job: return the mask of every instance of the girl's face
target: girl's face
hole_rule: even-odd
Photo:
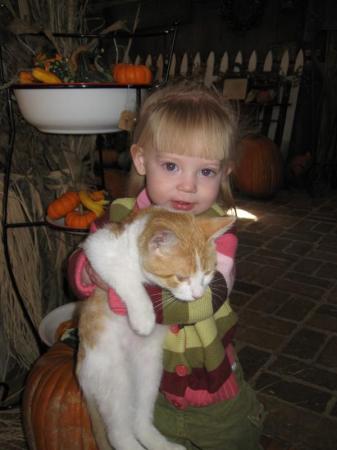
[[[144,152],[142,148],[137,145],[133,145],[131,149],[132,156],[135,167],[139,174],[146,176],[146,187],[147,193],[153,204],[163,207],[169,210],[191,212],[195,214],[206,212],[216,200],[218,195],[223,177],[228,175],[228,171],[226,172],[220,160],[212,160],[171,153],[162,153],[154,151],[148,151]]]

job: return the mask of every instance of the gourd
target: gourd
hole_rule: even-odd
[[[104,191],[102,190],[97,191],[89,192],[89,195],[93,201],[99,201],[104,200],[105,196]]]
[[[47,214],[50,219],[55,220],[59,219],[75,209],[79,205],[80,201],[79,196],[77,192],[69,191],[62,195],[58,198],[50,203],[47,210]]]
[[[79,191],[79,197],[82,205],[85,207],[89,210],[95,213],[97,218],[102,216],[104,213],[104,208],[108,201],[104,200],[104,195],[102,199],[96,200],[95,201],[95,197],[100,197],[101,195],[98,190],[94,193],[92,193],[85,191]]]
[[[143,65],[139,65],[125,64],[121,63],[117,64],[113,67],[113,77],[116,83],[125,85],[132,84],[136,85],[143,84],[150,84],[152,81],[152,74],[150,70],[147,66]]]
[[[47,72],[55,75],[59,78],[61,82],[68,82],[75,81],[74,76],[71,72],[68,59],[62,57],[59,53],[51,52],[40,52],[35,56],[33,65]]]
[[[87,211],[82,213],[81,211],[70,211],[65,217],[65,225],[74,228],[83,229],[87,229],[94,220],[96,220],[97,216],[95,212],[91,211]]]
[[[33,76],[31,71],[21,71],[19,74],[19,79],[20,83],[25,84],[30,84],[36,82],[36,81]]]
[[[262,135],[251,135],[244,138],[239,144],[238,150],[241,155],[238,163],[234,171],[234,183],[239,191],[250,196],[258,198],[269,198],[273,196],[282,185],[283,177],[283,160],[279,149],[273,141]]]
[[[71,347],[61,342],[57,342],[44,354],[37,360],[29,374],[26,381],[22,405],[24,430],[30,447],[35,450],[98,450],[92,432],[90,420],[86,405],[74,372],[75,352]]]
[[[51,84],[61,84],[62,80],[54,74],[53,73],[38,67],[36,67],[32,69],[32,75],[35,79],[44,83]]]

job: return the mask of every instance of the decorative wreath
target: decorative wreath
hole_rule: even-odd
[[[237,31],[246,31],[254,27],[259,21],[262,17],[264,12],[265,0],[222,0],[221,14],[231,29]]]

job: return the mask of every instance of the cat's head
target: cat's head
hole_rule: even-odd
[[[146,226],[138,241],[144,273],[149,281],[169,290],[179,300],[192,301],[202,296],[214,275],[217,261],[214,240],[230,228],[235,221],[235,217],[216,217],[212,218],[198,217],[188,213],[179,213],[158,209],[153,209]]]

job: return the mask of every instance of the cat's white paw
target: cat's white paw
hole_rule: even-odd
[[[138,334],[142,336],[149,336],[154,329],[155,325],[155,315],[153,309],[152,303],[150,301],[149,304],[143,305],[142,310],[133,311],[129,311],[129,319],[132,329]]]
[[[135,433],[140,442],[149,450],[186,450],[185,446],[171,442],[164,436],[152,425],[149,426],[143,425],[144,426]]]
[[[160,447],[160,450],[186,450],[186,447],[179,444],[173,443],[166,440],[167,441],[161,441],[159,445],[160,445],[159,448],[156,444],[153,448],[153,446],[147,446],[148,450],[158,450]]]
[[[179,444],[168,442],[167,443],[164,447],[161,447],[161,450],[186,450],[186,447]]]

